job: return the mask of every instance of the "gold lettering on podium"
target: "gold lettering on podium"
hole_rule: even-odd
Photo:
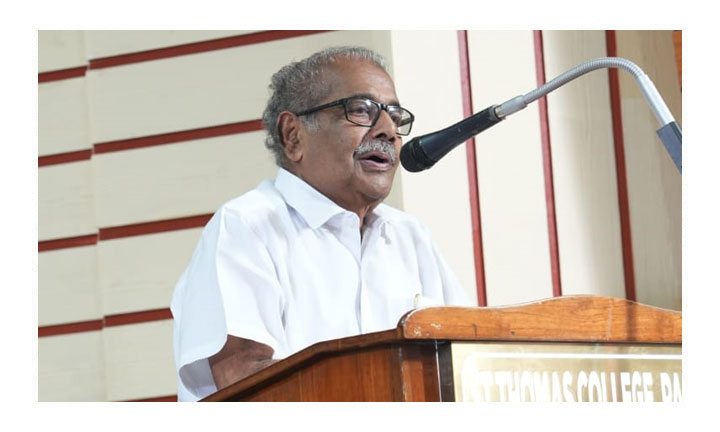
[[[652,345],[557,343],[508,343],[452,342],[451,347],[455,401],[502,402],[679,402],[682,397],[682,357],[680,345]]]

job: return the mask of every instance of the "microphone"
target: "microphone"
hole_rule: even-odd
[[[503,120],[496,115],[495,111],[496,105],[492,106],[445,129],[414,138],[403,146],[400,153],[400,160],[404,169],[411,172],[418,172],[430,168],[445,155],[456,147],[469,139]]]
[[[578,77],[592,71],[603,68],[615,68],[622,69],[632,74],[661,126],[656,132],[680,173],[682,172],[682,132],[651,80],[636,64],[626,59],[613,57],[595,59],[575,67],[527,94],[515,97],[499,105],[494,105],[470,117],[442,130],[414,138],[403,146],[400,153],[400,160],[403,168],[410,172],[417,172],[430,168],[450,151],[473,136],[498,123],[510,115],[525,108],[529,104]]]

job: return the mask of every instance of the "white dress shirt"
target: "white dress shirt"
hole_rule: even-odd
[[[440,255],[427,229],[411,216],[381,203],[366,217],[361,236],[358,215],[342,208],[303,181],[281,168],[275,181],[265,180],[255,189],[223,205],[207,224],[187,268],[176,285],[171,306],[174,322],[174,351],[178,380],[178,400],[196,400],[217,391],[207,360],[224,346],[228,334],[266,344],[274,350],[273,359],[284,358],[317,342],[394,328],[402,315],[415,307],[434,305],[469,305],[464,291]]]

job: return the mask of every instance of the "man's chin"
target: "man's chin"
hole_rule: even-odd
[[[392,182],[372,183],[364,185],[362,189],[364,195],[369,199],[373,201],[382,201],[390,194],[392,187]]]
[[[356,179],[358,187],[362,194],[371,199],[377,201],[381,201],[389,195],[393,184],[396,170],[396,166],[392,166],[389,170],[375,171],[364,170],[361,165],[357,174]]]

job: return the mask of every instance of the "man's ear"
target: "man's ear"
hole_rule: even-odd
[[[280,112],[278,119],[278,129],[284,149],[284,154],[288,161],[295,163],[299,162],[302,158],[304,149],[300,137],[304,125],[300,119],[294,114],[287,111]]]

